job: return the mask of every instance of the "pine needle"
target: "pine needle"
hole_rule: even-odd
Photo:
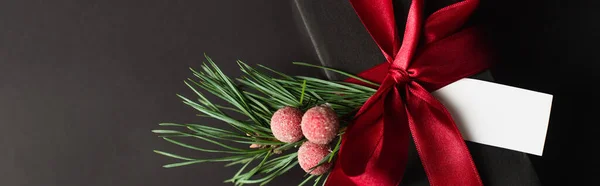
[[[304,103],[303,102],[303,99],[305,94],[306,86],[306,82],[308,81],[304,80],[303,79],[302,89],[300,99],[300,104]]]
[[[305,66],[319,68],[330,71],[338,73],[346,76],[363,82],[374,86],[379,86],[379,84],[374,83],[363,78],[361,78],[355,75],[339,70],[327,67],[315,65],[310,64],[301,62],[293,62],[293,64]]]
[[[191,165],[206,162],[225,162],[225,166],[241,166],[232,178],[224,181],[235,185],[252,184],[264,185],[298,165],[296,150],[306,139],[291,143],[280,142],[272,135],[269,124],[272,114],[280,108],[287,106],[294,106],[303,110],[325,103],[330,104],[341,117],[356,111],[376,90],[370,87],[343,82],[331,81],[310,77],[292,76],[261,65],[255,68],[241,61],[236,61],[244,76],[237,78],[231,78],[224,73],[209,56],[205,55],[207,62],[202,64],[198,70],[190,68],[194,79],[190,78],[183,82],[192,91],[196,98],[192,99],[178,94],[183,103],[200,112],[198,115],[219,120],[233,128],[223,128],[219,126],[210,126],[199,124],[162,123],[158,125],[163,128],[151,131],[169,143],[200,153],[213,153],[230,156],[211,159],[196,159],[162,151],[154,150],[155,153],[181,161],[163,166],[169,168]],[[294,64],[330,70],[367,83],[374,86],[378,85],[348,73],[333,69],[299,62]],[[198,139],[216,146],[212,148],[200,147],[178,140],[180,138]],[[320,161],[318,165],[331,162],[339,150],[341,136],[332,152]],[[315,176],[311,175],[304,180],[301,185],[315,179],[315,185],[327,179],[325,175]],[[210,94],[228,103],[221,105],[208,99],[204,94]],[[252,145],[259,148],[238,147],[232,144]],[[226,113],[242,114],[244,118],[235,118]],[[264,69],[267,73],[259,71]]]

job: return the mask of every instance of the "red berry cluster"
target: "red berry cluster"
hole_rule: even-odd
[[[339,127],[339,121],[335,111],[326,105],[322,105],[311,108],[304,113],[298,109],[293,107],[285,107],[280,109],[274,113],[271,119],[271,129],[274,136],[280,141],[288,143],[293,143],[305,136],[308,142],[303,143],[299,149],[298,154],[298,160],[302,169],[314,175],[320,175],[325,173],[330,167],[332,163],[326,163],[315,168],[311,171],[310,169],[316,166],[323,158],[329,154],[329,143],[336,137]]]

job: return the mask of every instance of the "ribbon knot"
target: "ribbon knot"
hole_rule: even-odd
[[[408,83],[411,79],[407,72],[405,70],[398,68],[390,67],[388,71],[388,74],[397,85],[404,85]]]

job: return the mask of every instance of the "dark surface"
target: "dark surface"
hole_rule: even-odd
[[[300,33],[294,21],[294,5],[289,1],[248,1],[218,0],[210,1],[180,0],[175,1],[153,0],[140,1],[126,0],[6,0],[0,2],[0,132],[0,186],[10,186],[149,185],[219,185],[234,173],[235,168],[224,168],[218,163],[164,170],[160,165],[174,161],[152,153],[152,149],[168,150],[172,152],[190,153],[158,139],[150,131],[160,122],[200,122],[191,109],[185,106],[175,97],[176,92],[191,95],[181,81],[190,76],[187,66],[198,66],[204,51],[222,66],[233,65],[238,58],[252,64],[262,63],[292,74],[309,74],[297,72],[288,62],[295,61],[317,62],[309,41]],[[597,127],[598,98],[590,87],[596,87],[600,68],[597,44],[600,40],[598,21],[597,1],[538,0],[534,1],[499,1],[483,0],[478,16],[490,29],[491,38],[495,38],[501,60],[493,69],[496,82],[548,93],[555,94],[546,148],[543,157],[530,156],[543,185],[590,185],[597,174]],[[304,174],[297,169],[289,175],[278,179],[271,185],[296,185]],[[233,75],[239,74],[235,68],[226,68],[226,73]]]
[[[210,120],[199,120],[192,109],[184,105],[174,94],[192,95],[182,81],[191,76],[188,67],[198,67],[205,51],[231,75],[239,75],[235,62],[238,58],[252,64],[261,63],[289,73],[297,74],[291,65],[292,61],[315,62],[311,49],[302,43],[305,39],[298,37],[298,29],[293,20],[292,7],[289,1],[212,1],[180,0],[176,1],[154,0],[139,1],[119,0],[77,1],[73,0],[9,0],[0,2],[0,132],[0,186],[109,186],[220,185],[235,173],[235,168],[224,168],[220,162],[172,169],[160,167],[175,160],[152,153],[153,148],[193,156],[201,156],[196,152],[191,152],[162,141],[150,132],[160,122],[175,122],[218,123]],[[286,178],[277,179],[272,185],[286,185],[300,182],[304,173],[298,169]]]

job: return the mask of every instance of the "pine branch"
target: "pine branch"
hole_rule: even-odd
[[[291,76],[261,65],[256,68],[238,60],[237,63],[244,75],[235,79],[230,78],[221,71],[211,58],[205,55],[207,62],[201,65],[199,70],[190,69],[195,79],[188,79],[183,83],[190,88],[197,98],[191,99],[181,95],[177,95],[187,105],[200,112],[199,116],[212,118],[222,121],[236,130],[230,130],[219,127],[195,124],[160,123],[161,127],[170,128],[152,131],[169,143],[203,153],[215,153],[228,156],[210,159],[193,158],[156,150],[157,154],[169,157],[181,161],[163,166],[169,168],[208,162],[226,162],[225,166],[240,166],[239,170],[232,178],[225,181],[235,185],[252,184],[264,185],[298,165],[297,151],[287,152],[291,149],[298,148],[306,139],[293,143],[286,143],[278,141],[271,132],[269,124],[271,116],[276,110],[285,106],[293,106],[304,110],[322,104],[329,104],[340,117],[351,116],[376,90],[372,88],[349,83],[332,81],[309,77],[297,76]],[[192,138],[213,144],[215,148],[200,147],[183,142],[178,138]],[[319,165],[333,161],[339,149],[341,138],[340,136],[335,146],[328,156],[322,159]],[[305,66],[320,68],[344,74],[359,80],[364,80],[350,74],[330,68],[295,62],[295,64]],[[315,185],[325,180],[327,176],[307,176],[302,185],[315,178]],[[204,95],[206,92],[226,102],[226,105],[215,104]],[[238,144],[251,145],[259,148],[242,148],[230,145],[231,143]],[[227,113],[232,112],[242,115],[246,118],[234,118]]]

